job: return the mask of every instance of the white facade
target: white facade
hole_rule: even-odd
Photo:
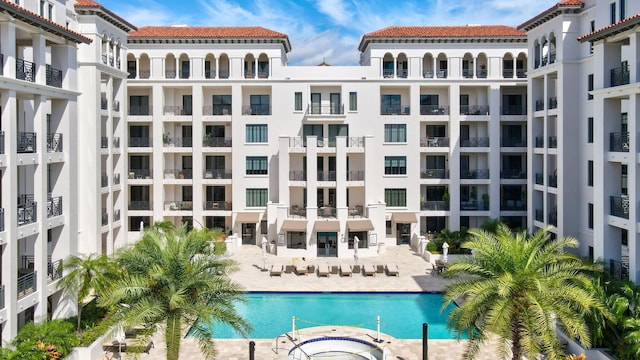
[[[637,110],[640,98],[639,75],[640,54],[639,33],[635,30],[640,12],[640,2],[620,0],[609,1],[592,0],[583,2],[564,1],[519,26],[527,32],[530,57],[529,85],[530,123],[529,133],[530,179],[529,219],[532,230],[549,224],[553,225],[552,231],[559,236],[576,236],[581,242],[580,254],[604,261],[614,275],[637,282],[640,278],[640,256],[638,227],[638,161],[634,155],[638,153],[638,129],[640,114]]]

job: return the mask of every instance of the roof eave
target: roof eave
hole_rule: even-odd
[[[66,29],[61,26],[54,23],[49,23],[42,18],[29,12],[27,10],[7,2],[0,1],[0,10],[6,11],[8,13],[13,17],[31,25],[41,28],[46,31],[62,37],[64,39],[78,43],[84,43],[88,44],[92,42],[92,40],[82,35]]]
[[[497,42],[495,41],[504,42],[527,42],[526,34],[521,36],[495,36],[473,37],[464,36],[458,37],[397,37],[363,37],[358,47],[359,51],[363,52],[370,43],[385,43],[401,40],[405,42],[464,42]]]
[[[578,38],[577,40],[582,43],[589,41],[589,42],[593,42],[607,38],[616,35],[625,31],[631,30],[640,24],[640,13],[635,17],[631,18],[624,22],[615,25],[608,28],[604,28],[596,31],[590,34],[584,35]]]
[[[136,31],[138,28],[135,26],[109,10],[101,6],[100,7],[92,6],[83,6],[75,5],[76,10],[83,10],[89,13],[87,15],[95,14],[116,26],[125,32]]]
[[[256,40],[268,40],[282,43],[287,53],[291,51],[291,45],[288,36],[280,37],[206,37],[198,37],[170,36],[172,37],[164,36],[129,36],[126,42],[133,43],[141,43],[156,42],[161,43],[167,41],[179,40],[188,41],[207,40],[226,41],[224,42],[233,41],[246,41],[247,39]]]
[[[542,12],[536,16],[532,18],[517,26],[516,29],[524,31],[528,31],[554,18],[565,11],[576,12],[584,7],[584,4],[578,5],[559,5],[557,4]]]

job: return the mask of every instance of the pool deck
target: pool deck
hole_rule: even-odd
[[[327,264],[331,267],[343,264],[354,265],[354,259],[318,258],[304,260],[278,257],[268,254],[264,257],[259,246],[243,246],[238,252],[230,257],[239,263],[239,270],[230,276],[233,280],[243,285],[246,291],[283,291],[312,292],[316,291],[389,292],[441,292],[448,281],[441,276],[433,276],[427,270],[432,266],[407,246],[387,247],[386,252],[375,257],[359,259],[358,264],[389,265],[394,264],[398,266],[400,276],[388,276],[384,273],[378,273],[374,276],[365,276],[361,274],[354,274],[350,277],[342,277],[338,274],[332,274],[328,277],[320,277],[316,274],[299,275],[283,272],[281,276],[270,276],[269,271],[262,271],[263,261],[269,269],[273,263],[292,266],[294,262],[315,265]],[[218,352],[218,360],[249,360],[249,341],[255,341],[255,360],[284,360],[293,345],[286,337],[281,337],[276,344],[276,339],[249,339],[235,340],[219,339],[215,341]],[[387,360],[422,360],[422,341],[395,339],[385,333],[382,327],[380,347],[386,349]],[[297,342],[320,336],[349,336],[372,342],[377,336],[376,332],[367,329],[333,326],[300,329]],[[460,359],[466,342],[453,340],[429,340],[428,354],[430,360],[447,360]],[[194,360],[202,358],[196,341],[192,339],[183,339],[180,354],[180,360]],[[156,347],[148,354],[142,354],[136,359],[164,359],[166,349],[162,338],[157,336],[153,339]],[[496,359],[495,350],[487,347],[475,358],[479,360]],[[127,355],[121,358],[134,358]]]

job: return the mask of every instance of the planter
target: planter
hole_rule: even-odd
[[[86,347],[74,347],[73,351],[64,359],[75,360],[98,359],[103,358],[104,354],[103,348],[102,346],[105,340],[106,334],[96,339],[93,343]]]

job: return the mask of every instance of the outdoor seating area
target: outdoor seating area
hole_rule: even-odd
[[[375,264],[369,263],[362,265],[351,265],[347,264],[331,265],[327,263],[317,265],[313,264],[307,264],[298,262],[294,265],[283,265],[280,263],[275,263],[268,267],[270,277],[278,276],[282,278],[282,274],[294,274],[297,276],[305,276],[309,274],[315,274],[319,277],[329,277],[332,275],[338,275],[341,277],[353,277],[354,274],[362,275],[364,277],[373,277],[377,274],[385,274],[390,277],[399,277],[400,275],[398,264]]]

